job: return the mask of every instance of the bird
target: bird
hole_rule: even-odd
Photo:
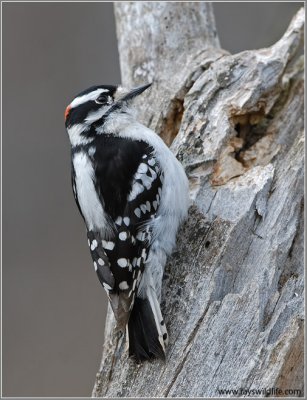
[[[79,93],[65,109],[65,125],[71,145],[71,177],[74,199],[86,225],[88,244],[96,273],[101,284],[105,290],[116,320],[116,330],[125,335],[130,356],[138,363],[156,358],[165,359],[168,334],[160,308],[162,280],[165,265],[175,246],[177,231],[187,216],[189,205],[188,179],[183,167],[158,134],[138,121],[135,106],[135,99],[152,85],[148,84],[128,90],[120,85],[95,85]]]

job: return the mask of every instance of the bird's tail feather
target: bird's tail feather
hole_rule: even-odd
[[[149,286],[144,297],[145,298],[136,297],[134,305],[128,323],[129,349],[129,356],[133,356],[137,362],[158,358],[165,359],[165,346],[167,342],[167,334],[165,326],[158,301],[154,290]]]

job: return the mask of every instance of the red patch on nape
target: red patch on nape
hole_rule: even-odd
[[[64,116],[65,120],[65,122],[70,112],[71,108],[71,107],[72,106],[68,105],[65,111]]]

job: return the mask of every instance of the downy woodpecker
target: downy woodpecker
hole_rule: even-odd
[[[133,100],[151,85],[149,84],[130,91],[125,90],[119,86],[102,85],[91,87],[78,95],[65,110],[65,124],[71,144],[72,172],[72,183],[74,198],[86,225],[88,241],[95,270],[102,285],[106,291],[117,322],[118,330],[126,331],[130,357],[134,356],[137,362],[157,357],[164,358],[168,336],[160,308],[162,278],[167,256],[171,254],[175,244],[177,229],[186,216],[188,207],[188,181],[182,166],[157,134],[135,120],[132,106]]]

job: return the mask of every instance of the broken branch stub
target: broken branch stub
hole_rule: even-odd
[[[228,55],[216,46],[197,50],[198,58],[186,58],[185,72],[179,72],[166,62],[165,76],[163,70],[154,96],[173,111],[172,119],[177,126],[170,138],[173,151],[185,166],[189,176],[192,202],[188,218],[178,234],[177,248],[166,266],[162,295],[162,310],[169,333],[169,344],[165,363],[159,360],[138,365],[128,358],[123,338],[114,335],[113,329],[114,319],[110,309],[107,317],[103,356],[92,396],[147,397],[220,397],[223,389],[253,389],[277,387],[281,389],[303,389],[303,263],[303,183],[304,137],[303,100],[304,96],[303,63],[301,59],[294,59],[303,35],[304,11],[300,10],[281,39],[270,48]],[[163,111],[156,102],[150,110],[146,101],[141,107],[143,117],[155,127],[168,130],[163,123]],[[135,11],[136,5],[124,4],[125,16],[117,12],[120,35],[128,23],[130,8]],[[122,61],[123,72],[133,81],[131,60],[125,57]],[[164,42],[163,31],[153,31],[154,43]],[[169,77],[173,91],[164,91],[159,82],[166,82]],[[151,13],[161,16],[159,3],[151,3]],[[169,3],[168,12],[175,15],[180,3]],[[138,20],[138,26],[142,26],[141,16],[133,14]],[[185,77],[179,81],[173,75],[178,74]],[[195,7],[195,13],[208,11]],[[180,106],[175,103],[180,92]]]
[[[212,4],[203,2],[173,4],[169,2],[159,2],[155,3],[147,2],[120,2],[114,4],[122,81],[123,85],[130,87],[137,86],[149,82],[154,82],[150,90],[138,101],[137,106],[139,119],[161,135],[166,143],[170,144],[178,132],[182,115],[182,105],[184,96],[190,88],[197,77],[210,61],[227,52],[221,50],[215,26]]]

